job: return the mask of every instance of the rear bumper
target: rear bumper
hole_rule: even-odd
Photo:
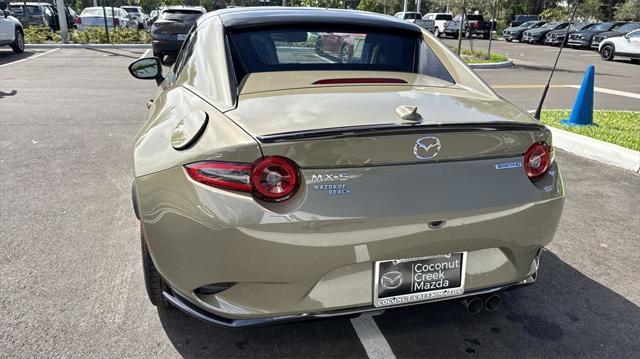
[[[589,40],[583,40],[569,39],[567,43],[569,46],[584,47],[589,47],[591,43],[591,41]]]
[[[157,40],[153,39],[152,42],[152,47],[154,52],[161,52],[167,54],[177,54],[182,46],[183,40],[176,41],[166,40]]]
[[[448,178],[450,190],[440,190],[416,199],[423,182],[405,183],[403,190],[386,199],[370,198],[353,208],[358,192],[342,199],[332,198],[313,190],[313,185],[301,192],[299,199],[305,201],[301,209],[282,212],[276,208],[266,209],[250,197],[193,183],[180,167],[135,179],[140,209],[148,246],[156,266],[172,289],[171,296],[178,296],[200,311],[231,321],[308,315],[312,313],[341,312],[373,305],[373,270],[375,261],[468,251],[465,294],[519,283],[536,273],[538,251],[552,240],[562,211],[564,195],[561,179],[556,164],[544,179],[534,185],[518,172],[497,172],[491,159],[472,163],[442,164],[442,173]],[[511,186],[489,190],[465,180],[464,171],[470,171],[480,176],[514,176]],[[375,188],[377,175],[386,179],[384,183],[394,182],[394,168],[376,168],[352,173]],[[215,283],[235,283],[230,288],[216,294],[199,294],[196,288]],[[429,227],[428,222],[446,219],[446,224],[436,229]],[[435,184],[440,182],[433,177],[423,183]],[[405,172],[409,178],[419,178],[416,174]],[[363,190],[354,179],[353,188]],[[336,201],[341,201],[343,208],[335,207]],[[512,202],[515,196],[522,198],[517,202]]]
[[[186,299],[170,290],[163,292],[163,297],[175,307],[187,314],[197,319],[219,326],[229,328],[240,328],[264,326],[315,319],[336,317],[341,316],[352,316],[370,312],[391,310],[403,307],[426,304],[434,302],[449,300],[459,300],[467,297],[481,295],[520,288],[535,284],[537,273],[521,281],[514,283],[493,287],[470,291],[460,296],[453,298],[445,298],[426,302],[421,302],[382,308],[377,308],[373,306],[366,306],[348,309],[322,312],[312,313],[303,313],[290,315],[250,319],[229,319],[204,310],[192,304]]]

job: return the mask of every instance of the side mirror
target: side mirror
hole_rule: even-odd
[[[4,17],[7,18],[8,16],[12,16],[13,15],[11,11],[7,10],[4,10]]]
[[[135,61],[129,65],[128,69],[132,76],[138,79],[155,79],[158,85],[164,80],[162,73],[162,67],[161,60],[156,57],[151,57],[147,58],[143,58]]]

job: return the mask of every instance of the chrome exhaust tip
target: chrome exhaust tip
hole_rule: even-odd
[[[466,309],[468,313],[473,315],[477,314],[481,312],[484,306],[483,300],[479,297],[471,297],[473,298],[463,300],[462,302]]]
[[[487,311],[491,312],[495,311],[500,308],[502,304],[502,300],[499,294],[492,294],[485,297],[484,306]]]

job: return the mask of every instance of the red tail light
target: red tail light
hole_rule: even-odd
[[[407,81],[401,79],[391,78],[338,78],[334,79],[326,79],[318,80],[312,83],[314,85],[319,85],[342,84],[385,84],[389,83],[396,84],[407,84]]]
[[[116,18],[114,18],[113,21],[113,25],[114,27],[118,27],[120,24],[120,20]]]
[[[539,179],[547,173],[553,161],[554,156],[553,149],[551,146],[544,142],[537,142],[530,146],[528,150],[525,152],[524,159],[524,167],[527,177],[531,180]]]
[[[479,22],[475,22],[474,25],[474,29],[478,29],[479,24],[477,23]]]
[[[294,195],[300,184],[300,177],[296,165],[289,159],[277,156],[270,156],[261,159],[252,164],[222,162],[206,161],[193,163],[185,166],[187,172],[192,179],[198,182],[215,187],[245,192],[250,192],[255,196],[266,201],[276,202],[285,200]]]
[[[77,17],[75,22],[77,25],[81,25],[82,23],[81,17]]]

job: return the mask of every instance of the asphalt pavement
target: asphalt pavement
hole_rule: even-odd
[[[365,357],[381,357],[390,353],[398,357],[600,357],[635,358],[640,351],[640,236],[640,175],[558,151],[557,157],[565,183],[567,199],[557,235],[542,257],[539,279],[535,285],[503,294],[504,306],[498,311],[469,316],[457,300],[386,311],[378,316],[320,320],[260,328],[232,330],[215,327],[174,310],[156,310],[146,298],[141,267],[138,226],[130,202],[133,138],[143,124],[147,101],[156,91],[155,81],[134,80],[127,72],[128,63],[143,55],[144,50],[71,49],[45,50],[15,58],[2,49],[0,53],[0,306],[0,357]],[[519,80],[517,68],[501,76],[488,71],[479,72],[491,83]]]

